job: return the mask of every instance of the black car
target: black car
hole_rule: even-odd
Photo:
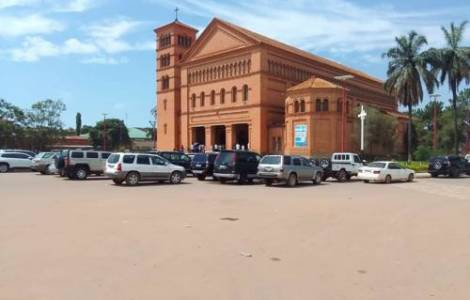
[[[218,154],[219,153],[196,153],[192,159],[191,164],[191,171],[196,177],[197,175],[198,180],[204,180],[208,176],[213,176],[214,167],[214,163]]]
[[[173,164],[178,165],[184,167],[187,173],[191,173],[191,158],[187,155],[185,153],[174,151],[158,151],[154,152],[151,153],[153,153],[163,157],[169,161]]]
[[[257,174],[257,169],[261,156],[255,152],[245,151],[221,151],[215,159],[213,176],[222,183],[224,183],[229,180],[237,181],[240,183],[249,182],[251,183]]]
[[[440,175],[445,175],[453,178],[458,177],[463,174],[470,175],[470,164],[467,160],[462,157],[454,155],[450,155],[448,156],[440,156],[432,158],[429,161],[428,171],[432,177],[436,177]]]

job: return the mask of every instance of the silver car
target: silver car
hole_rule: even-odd
[[[258,166],[258,171],[257,176],[262,179],[264,179],[265,184],[269,186],[276,182],[283,182],[292,187],[303,181],[310,181],[316,184],[320,184],[323,173],[323,169],[315,165],[310,161],[303,157],[299,156],[277,155],[266,155],[261,160]]]

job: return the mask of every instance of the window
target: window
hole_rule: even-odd
[[[200,97],[200,105],[202,108],[205,104],[205,93],[203,92],[201,92]]]
[[[166,164],[165,160],[157,156],[151,156],[151,160],[153,165],[164,165]]]
[[[305,100],[302,99],[300,102],[300,112],[305,112]]]
[[[322,104],[321,99],[316,99],[316,103],[315,110],[317,112],[321,112],[322,110]]]
[[[167,102],[166,98],[163,102],[163,108],[166,112],[167,108]]]
[[[112,154],[107,152],[106,153],[102,153],[101,156],[101,158],[106,159]]]
[[[84,157],[84,153],[82,152],[72,152],[71,155],[72,158],[82,158]]]
[[[249,90],[248,85],[245,84],[243,87],[243,101],[247,101],[248,100],[248,96]]]
[[[283,163],[285,165],[290,165],[291,163],[291,157],[289,156],[284,156]]]
[[[295,101],[294,104],[294,112],[297,113],[298,113],[300,108],[299,105],[299,101]]]
[[[358,157],[360,156],[354,155],[354,162],[357,163],[362,163],[361,159]]]
[[[164,127],[164,133],[166,136],[167,132],[167,125],[165,122]]]
[[[150,157],[146,155],[138,155],[137,158],[137,164],[146,165],[150,165]]]
[[[301,166],[301,162],[299,158],[293,158],[293,165],[296,166]]]
[[[328,99],[324,99],[323,102],[322,107],[322,111],[324,112],[328,112],[329,110],[329,103]]]
[[[191,104],[192,108],[195,108],[196,106],[196,94],[192,94],[191,99]]]
[[[164,90],[169,89],[169,76],[163,76],[162,79],[162,89]]]
[[[191,46],[192,39],[191,38],[191,37],[186,36],[178,35],[177,40],[178,45],[187,48]]]
[[[304,166],[308,166],[308,167],[312,166],[312,163],[308,160],[304,158],[302,158],[302,165]]]
[[[96,158],[97,160],[98,156],[98,153],[96,152],[87,152],[86,155],[87,158]]]
[[[113,164],[117,163],[119,161],[120,155],[118,154],[113,154],[111,155],[110,155],[107,161],[108,163]],[[105,154],[104,152],[103,154]]]
[[[342,112],[342,101],[343,100],[339,99],[337,101],[337,106],[336,108],[337,112]]]
[[[220,94],[220,103],[223,104],[224,104],[225,100],[225,89],[221,89]]]
[[[160,67],[166,67],[170,65],[170,54],[165,54],[160,56]]]
[[[215,91],[213,90],[212,89],[210,99],[210,103],[211,105],[215,105]]]
[[[232,87],[232,92],[231,90],[232,96],[231,94],[232,98],[232,102],[236,102],[237,100],[237,89],[234,85],[234,87]]]
[[[123,163],[126,164],[132,164],[134,162],[135,156],[136,155],[124,155],[123,158]]]
[[[388,168],[389,169],[401,169],[400,165],[399,165],[396,163],[389,163]]]
[[[164,34],[160,35],[159,40],[159,46],[160,48],[167,47],[171,45],[171,35],[169,32],[168,34]]]

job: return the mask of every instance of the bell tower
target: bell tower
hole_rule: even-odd
[[[157,94],[157,149],[162,150],[171,150],[179,148],[181,144],[180,114],[181,110],[181,75],[180,62],[184,54],[195,42],[197,30],[180,22],[176,16],[175,21],[155,29],[157,44],[156,54]]]

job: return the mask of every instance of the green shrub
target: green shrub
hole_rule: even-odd
[[[418,173],[427,172],[428,170],[428,162],[426,161],[413,161],[409,163],[406,161],[399,161],[400,165],[405,168],[411,169]]]

